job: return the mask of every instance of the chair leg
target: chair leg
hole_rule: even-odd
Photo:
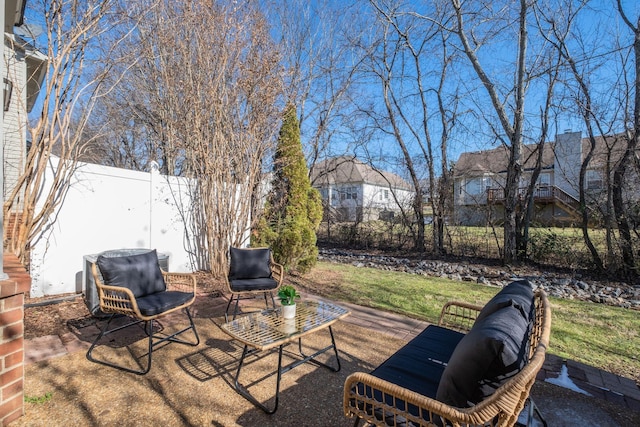
[[[184,310],[189,320],[190,324],[189,326],[167,337],[162,338],[158,342],[154,343],[154,346],[159,344],[165,341],[168,341],[187,345],[194,346],[198,346],[200,342],[200,339],[191,314],[188,307],[185,307]],[[195,338],[195,342],[190,342],[185,340],[174,338],[177,336],[189,330],[193,330]]]
[[[156,336],[153,332],[153,327],[155,320],[144,321],[140,320],[134,320],[134,321],[110,330],[108,328],[115,314],[112,314],[98,336],[94,341],[88,351],[86,357],[90,361],[108,366],[127,372],[142,375],[148,373],[151,367],[153,347],[168,341],[193,346],[199,345],[200,339],[192,317],[188,307],[185,307],[184,310],[189,320],[189,326],[168,336],[164,337]],[[148,337],[148,349],[146,366],[144,366],[136,360],[142,369],[137,370],[118,365],[108,361],[94,358],[92,353],[98,342],[105,336],[133,325],[141,323],[145,322],[144,329]],[[190,342],[175,337],[189,330],[193,330],[195,338],[195,342]]]
[[[234,309],[232,320],[233,320],[237,317],[239,305],[240,298],[240,294],[236,295],[232,294],[225,311],[225,322],[228,322],[228,315],[229,309],[235,297],[236,303]]]
[[[228,323],[228,312],[231,304],[234,298],[234,294],[232,294],[227,305],[225,312],[225,323]]]
[[[108,329],[111,322],[114,318],[116,314],[112,314],[107,321],[105,325],[88,350],[86,355],[87,359],[93,362],[115,368],[127,372],[142,375],[149,372],[151,365],[151,357],[153,346],[153,321],[146,321],[136,320],[112,329]],[[145,323],[144,329],[146,334],[148,335],[148,351],[146,368],[141,365],[142,370],[137,370],[129,368],[104,360],[96,359],[92,354],[95,347],[102,338],[110,334],[143,322]]]
[[[275,300],[273,294],[273,292],[269,292],[269,294],[271,298],[273,308],[276,309],[276,305]]]

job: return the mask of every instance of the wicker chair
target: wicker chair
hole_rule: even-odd
[[[275,308],[273,293],[281,286],[284,275],[284,270],[283,266],[275,262],[269,248],[248,248],[244,249],[231,247],[229,255],[229,272],[226,281],[226,286],[231,296],[225,311],[225,320],[228,321],[229,308],[234,300],[236,301],[232,319],[237,317],[240,299],[260,297],[264,297],[266,308],[269,308],[268,297],[270,297],[273,307]]]
[[[493,394],[472,407],[464,408],[457,408],[372,375],[368,373],[358,372],[351,374],[345,382],[343,400],[345,416],[356,417],[355,426],[359,424],[360,419],[364,419],[369,425],[384,426],[395,425],[432,427],[445,425],[454,427],[487,426],[515,426],[521,412],[527,403],[530,417],[535,412],[540,415],[535,406],[529,399],[530,390],[544,362],[549,340],[551,325],[551,315],[550,308],[545,292],[540,290],[535,294],[535,318],[529,334],[529,351],[526,365],[515,375],[495,390]],[[475,306],[464,303],[453,302],[446,305],[442,311],[439,326],[465,333],[469,331],[482,307]]]
[[[92,264],[92,272],[98,292],[101,311],[110,316],[87,352],[87,358],[91,361],[140,375],[148,373],[151,367],[153,348],[165,342],[175,342],[196,347],[199,343],[199,337],[188,307],[195,301],[196,291],[196,280],[194,274],[168,273],[161,270],[158,263],[157,252],[154,250],[143,254],[112,257],[99,256],[96,262]],[[98,359],[93,356],[94,349],[102,338],[110,334],[144,322],[144,330],[148,338],[147,361],[144,365],[135,359],[142,369],[133,369],[105,360]],[[170,335],[154,333],[154,324],[158,318],[183,309],[189,320],[189,326]],[[109,329],[112,321],[118,314],[129,317],[131,322]],[[195,342],[186,341],[175,337],[189,330],[194,332]]]

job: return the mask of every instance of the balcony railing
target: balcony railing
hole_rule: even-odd
[[[546,185],[542,185],[535,188],[533,196],[535,202],[544,203],[552,203],[559,201],[577,209],[579,205],[579,201],[558,187]],[[487,203],[503,203],[505,200],[505,190],[501,188],[491,188],[487,190]],[[526,186],[518,189],[518,197],[521,201],[526,196],[527,190]]]

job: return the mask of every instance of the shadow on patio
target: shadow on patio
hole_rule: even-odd
[[[307,362],[282,376],[279,410],[273,415],[268,415],[240,396],[233,388],[234,377],[242,352],[242,345],[234,341],[220,329],[227,298],[204,294],[199,296],[194,306],[195,320],[202,343],[195,348],[172,343],[153,352],[153,367],[147,375],[137,376],[90,362],[85,357],[86,349],[98,330],[91,319],[69,319],[67,323],[71,332],[65,335],[66,354],[29,364],[25,369],[25,396],[38,397],[52,392],[51,400],[25,403],[25,415],[11,425],[22,426],[89,425],[94,426],[120,425],[125,426],[158,425],[177,426],[350,426],[354,422],[342,414],[343,383],[348,375],[356,371],[369,371],[389,357],[409,339],[425,327],[427,323],[370,309],[344,304],[353,314],[333,325],[333,329],[342,364],[342,371],[335,373]],[[585,396],[538,380],[531,393],[551,426],[589,425],[606,426],[639,425],[640,411],[608,401],[606,395]],[[250,358],[243,369],[241,380],[260,401],[271,406],[275,393],[277,352],[266,352]],[[120,361],[144,352],[145,339],[136,342],[115,340],[99,349]],[[325,347],[331,341],[326,330],[303,337],[303,344],[313,349]],[[562,361],[548,354],[546,363],[539,379],[559,375]],[[320,357],[321,361],[333,362],[334,356],[330,351]],[[174,327],[170,318],[161,323],[169,331]],[[184,317],[177,317],[178,322],[184,322]]]

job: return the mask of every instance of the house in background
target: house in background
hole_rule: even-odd
[[[393,218],[401,206],[408,208],[413,199],[415,193],[407,182],[398,175],[385,171],[378,170],[352,157],[346,156],[340,156],[327,159],[315,165],[311,172],[311,182],[313,187],[319,190],[323,200],[325,220],[329,214],[336,221],[360,221],[387,220]]]
[[[581,138],[581,132],[567,132],[556,136],[556,141],[544,144],[540,173],[534,195],[535,207],[533,221],[538,224],[553,225],[570,225],[580,222],[579,197],[579,175],[582,162],[590,146],[589,138]],[[454,220],[456,224],[467,225],[484,225],[490,223],[500,223],[504,217],[505,186],[509,153],[508,147],[502,146],[492,150],[462,153],[454,168]],[[607,158],[611,164],[621,155],[620,143],[616,144],[615,137],[596,137],[596,148],[585,175],[585,192],[588,202],[593,204],[601,202],[605,189]],[[522,156],[523,162],[523,171],[518,188],[519,194],[524,198],[537,160],[538,146],[533,144],[523,146]]]

